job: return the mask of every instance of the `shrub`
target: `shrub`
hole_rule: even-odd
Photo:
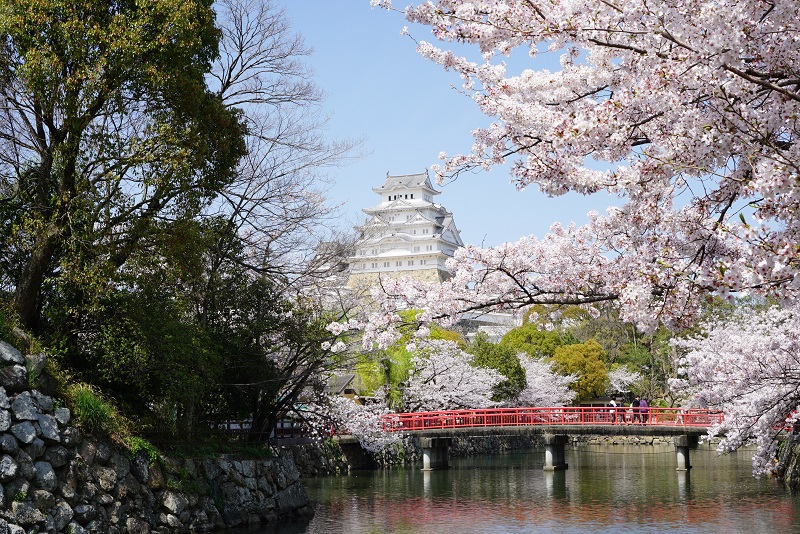
[[[144,451],[147,456],[151,467],[158,459],[160,454],[157,448],[151,443],[145,439],[137,436],[130,436],[125,439],[125,445],[132,457],[140,451]]]
[[[82,383],[70,385],[68,393],[74,407],[74,414],[79,423],[88,431],[95,433],[113,434],[117,428],[116,422],[117,416],[116,411],[110,401],[106,400],[95,388],[88,384]]]

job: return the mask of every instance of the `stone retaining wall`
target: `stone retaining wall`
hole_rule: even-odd
[[[143,451],[131,457],[114,449],[107,441],[92,439],[70,424],[70,410],[58,406],[53,397],[28,388],[28,371],[36,371],[40,358],[27,359],[8,343],[0,341],[0,534],[21,534],[33,532],[106,533],[194,532],[271,522],[283,517],[305,515],[313,513],[292,456],[284,452],[277,458],[257,460],[209,459],[199,461],[163,459],[151,464]]]
[[[570,443],[574,445],[639,445],[662,446],[673,446],[673,436],[617,436],[595,435],[570,435]]]
[[[296,466],[302,477],[333,475],[347,472],[349,468],[347,460],[343,455],[341,447],[331,440],[306,444],[281,447],[280,451],[281,455],[290,458]]]
[[[355,469],[421,464],[422,460],[422,452],[417,436],[407,434],[400,444],[378,454],[365,453],[356,443],[344,447],[332,446],[330,453],[337,455],[338,469],[329,473],[337,472]],[[544,446],[542,436],[536,433],[527,434],[468,436],[454,436],[448,451],[449,457],[460,457],[501,453],[513,450],[525,450]],[[318,450],[312,454],[319,454]],[[366,462],[364,456],[368,457]]]
[[[528,434],[453,436],[448,452],[449,457],[453,458],[486,454],[495,454],[518,450],[544,449],[543,436],[535,431]],[[673,436],[617,436],[568,434],[569,442],[571,446],[594,445],[633,445],[674,447]],[[422,464],[422,451],[415,436],[407,435],[400,446],[379,455],[371,455],[369,464],[374,467],[386,467],[396,465],[407,465]],[[312,472],[307,474],[329,474],[350,469],[358,469],[368,467],[360,457],[352,456],[345,450],[339,453],[339,469],[328,473]],[[700,443],[699,447],[713,449],[716,445],[716,441]],[[794,464],[796,472],[800,472],[800,462]],[[319,454],[318,451],[308,454]]]

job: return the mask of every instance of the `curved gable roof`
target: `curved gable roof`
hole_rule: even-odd
[[[434,195],[440,194],[440,191],[434,189],[426,171],[423,173],[391,176],[387,172],[386,180],[383,186],[372,189],[378,194],[401,189],[422,189],[427,191]]]

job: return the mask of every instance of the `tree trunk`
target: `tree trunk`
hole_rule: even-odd
[[[194,395],[190,395],[188,399],[185,400],[183,419],[179,426],[185,440],[191,442],[193,441],[195,433],[196,399]]]
[[[42,285],[58,246],[59,241],[63,233],[63,229],[54,223],[50,223],[42,236],[38,239],[17,283],[14,298],[14,307],[23,327],[35,333],[38,332]]]
[[[271,417],[271,412],[268,408],[269,402],[264,398],[267,395],[262,391],[257,394],[255,399],[251,427],[248,436],[248,441],[252,443],[262,443],[267,441],[269,437],[269,433],[275,425],[275,418],[273,414]]]

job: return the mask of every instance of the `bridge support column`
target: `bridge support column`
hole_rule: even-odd
[[[677,465],[676,471],[686,471],[691,469],[689,452],[691,448],[696,448],[698,443],[698,436],[683,435],[674,437],[673,441],[676,447]]]
[[[419,442],[423,452],[423,471],[429,471],[435,469],[448,469],[448,450],[453,438],[430,438],[422,437]]]
[[[545,454],[545,461],[543,469],[546,471],[564,470],[568,468],[568,464],[565,461],[565,446],[568,442],[568,435],[560,435],[544,434]]]

